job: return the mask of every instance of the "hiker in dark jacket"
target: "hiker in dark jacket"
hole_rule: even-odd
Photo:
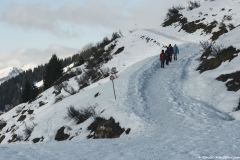
[[[170,43],[168,47],[169,48],[170,54],[169,62],[170,61],[171,63],[172,60],[173,48]]]
[[[170,50],[168,46],[165,52],[166,58],[166,65],[168,65],[170,60]]]
[[[177,60],[177,54],[179,54],[179,50],[176,44],[175,44],[173,48],[174,60]]]
[[[165,52],[164,54],[164,50],[162,50],[162,52],[160,54],[161,68],[164,68],[164,64],[166,57]]]

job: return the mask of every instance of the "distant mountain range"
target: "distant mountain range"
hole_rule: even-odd
[[[15,67],[7,67],[9,68],[1,69],[0,72],[0,84],[1,84],[6,81],[12,78],[13,77],[15,77],[16,76],[24,70],[20,69],[19,69]]]

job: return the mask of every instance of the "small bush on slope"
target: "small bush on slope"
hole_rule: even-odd
[[[55,98],[55,102],[53,103],[57,103],[61,101],[65,98],[63,95],[59,95],[59,96]]]
[[[25,138],[26,138],[26,140],[31,136],[31,132],[32,133],[35,126],[31,126],[31,127],[26,125],[25,123],[25,129],[23,130]]]
[[[200,2],[194,1],[189,1],[188,3],[189,7],[188,5],[188,10],[192,10],[196,8],[199,8],[200,6]]]
[[[76,109],[72,106],[68,107],[67,110],[67,115],[68,116],[64,117],[71,120],[72,119],[78,124],[82,123],[83,122],[89,118],[92,117],[95,119],[96,118],[96,114],[95,109],[97,105],[96,103],[94,106],[89,105],[88,107],[80,109],[81,110],[77,109]]]

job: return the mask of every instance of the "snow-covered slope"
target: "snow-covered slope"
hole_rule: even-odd
[[[240,96],[240,91],[233,92],[227,91],[225,84],[216,80],[219,75],[239,71],[240,56],[236,56],[233,60],[224,62],[218,68],[201,73],[195,70],[201,61],[197,60],[201,55],[199,41],[208,40],[212,35],[201,34],[201,29],[191,34],[179,30],[180,26],[173,25],[169,27],[153,29],[138,30],[127,36],[117,39],[117,44],[112,53],[124,46],[124,51],[114,56],[104,67],[116,67],[118,71],[118,78],[113,81],[116,91],[116,101],[114,98],[112,82],[107,78],[94,83],[73,95],[63,91],[57,96],[53,95],[54,87],[50,88],[41,94],[38,99],[30,103],[21,104],[0,117],[8,123],[0,132],[2,140],[0,147],[1,158],[6,159],[42,159],[177,159],[221,159],[225,158],[236,159],[240,157],[239,152],[240,146],[239,129],[240,111],[234,112]],[[128,136],[125,132],[117,139],[107,139],[101,140],[86,139],[90,132],[87,128],[93,121],[91,118],[80,124],[76,124],[73,120],[66,119],[68,106],[73,106],[80,109],[87,106],[96,104],[97,115],[106,119],[113,117],[123,129],[132,128]],[[232,7],[232,12],[238,14],[236,10],[240,5],[236,0],[230,1],[219,0],[217,1],[204,1],[200,8],[189,11],[181,11],[184,16],[194,17],[199,11],[215,14],[222,8],[229,6],[228,10]],[[172,62],[164,68],[160,68],[159,55],[163,45],[178,44],[180,51],[177,61]],[[222,44],[227,47],[231,45],[239,49],[240,40],[238,36],[239,27],[238,27],[219,37],[215,44]],[[70,135],[71,139],[63,142],[54,141],[57,130],[63,126],[65,127],[64,133]],[[16,135],[23,139],[27,138],[25,134],[26,126],[33,127],[33,131],[27,141],[17,141],[10,145],[6,143]],[[74,77],[68,81],[68,86],[77,90],[78,86]],[[41,142],[33,146],[32,139],[43,137]],[[214,17],[220,21],[223,14],[218,14]],[[57,97],[62,97],[62,101],[55,103]],[[19,121],[19,117],[25,117],[24,121]],[[72,71],[78,69],[73,67]],[[212,9],[208,10],[210,5]],[[236,24],[240,21],[236,20]]]
[[[0,84],[12,78],[13,77],[17,76],[18,74],[22,72],[22,70],[15,67],[7,67],[9,68],[1,69],[0,72]]]

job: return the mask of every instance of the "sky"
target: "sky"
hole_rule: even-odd
[[[106,36],[110,38],[112,33],[120,31],[126,36],[130,30],[149,28],[158,28],[161,24],[168,8],[178,4],[187,5],[187,0],[132,0],[131,1],[125,0],[53,0],[49,1],[45,0],[0,0],[0,57],[0,69],[6,68],[12,66],[20,68],[27,65],[32,67],[42,64],[47,63],[53,54],[55,54],[60,58],[66,58],[81,51],[81,48],[90,43],[94,44],[100,41]]]

